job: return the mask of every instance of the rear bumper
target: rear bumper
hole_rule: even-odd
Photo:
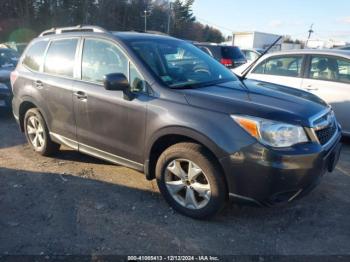
[[[0,90],[0,108],[11,108],[12,102],[11,103],[12,99],[13,95],[12,95],[11,91],[7,90]]]
[[[269,206],[285,202],[289,202],[304,196],[317,186],[324,174],[328,171],[332,171],[338,161],[341,148],[341,133],[339,132],[325,148],[316,143],[301,144],[288,149],[278,150],[268,148],[258,143],[249,146],[236,153],[224,158],[220,161],[224,170],[229,187],[230,197],[245,202],[253,203],[254,205]]]

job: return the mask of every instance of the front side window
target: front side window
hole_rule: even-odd
[[[129,80],[130,85],[131,89],[132,92],[141,93],[146,93],[146,83],[142,76],[140,74],[132,63],[130,63]]]
[[[131,47],[140,58],[158,78],[162,83],[171,88],[181,88],[213,84],[221,82],[233,81],[237,80],[233,73],[227,69],[222,65],[199,49],[191,44],[182,41],[163,39],[150,39],[146,40],[137,40],[130,42]]]
[[[113,44],[102,40],[86,39],[84,43],[82,61],[82,80],[94,82],[102,83],[105,75],[112,73],[121,73],[128,77],[128,60],[126,56]]]
[[[26,52],[23,60],[23,64],[33,71],[39,71],[41,66],[43,62],[44,55],[48,42],[49,41],[38,41],[31,45],[27,51]]]
[[[65,39],[59,40],[52,41],[50,45],[47,53],[45,59],[44,72],[55,75],[63,76],[68,77],[73,77],[74,65],[75,58],[76,48],[78,41],[78,39]]]
[[[300,77],[301,72],[302,60],[302,56],[281,56],[277,57],[271,58],[261,64],[260,64],[254,69],[253,73],[257,73],[270,75],[274,75],[292,77]]]
[[[350,83],[350,61],[342,58],[323,56],[311,56],[311,64],[310,68],[309,77],[313,79],[333,81],[343,82],[346,83]]]

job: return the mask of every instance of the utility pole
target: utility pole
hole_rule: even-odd
[[[141,17],[144,17],[144,32],[147,32],[147,17],[151,15],[151,12],[146,9],[144,11],[144,15]]]
[[[311,24],[310,29],[308,31],[308,36],[305,46],[307,47],[308,42],[312,34],[313,33],[314,33],[313,29],[311,28],[313,28],[313,24]]]
[[[168,17],[167,26],[167,34],[170,35],[170,25],[171,21],[172,7],[172,3],[173,2],[169,1]]]

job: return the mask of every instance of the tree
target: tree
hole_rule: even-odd
[[[223,40],[221,32],[213,28],[197,22],[192,10],[194,0],[175,0],[171,9],[170,8],[169,0],[1,0],[0,17],[0,42],[9,41],[16,31],[21,38],[21,41],[28,41],[36,35],[44,30],[54,27],[71,26],[81,24],[89,24],[102,26],[108,30],[119,31],[130,30],[139,31],[143,31],[144,27],[144,9],[150,11],[150,15],[147,18],[147,30],[157,31],[166,33],[168,28],[168,23],[170,20],[170,34],[180,38],[198,41],[219,42]]]

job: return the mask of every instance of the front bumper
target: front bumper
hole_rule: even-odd
[[[224,170],[229,187],[230,197],[263,206],[269,206],[284,202],[288,202],[301,197],[305,195],[313,189],[319,182],[321,178],[326,171],[333,171],[339,158],[341,147],[341,132],[339,131],[325,147],[315,142],[296,145],[294,147],[286,149],[272,149],[258,143],[248,146],[242,150],[220,160],[222,166]]]

